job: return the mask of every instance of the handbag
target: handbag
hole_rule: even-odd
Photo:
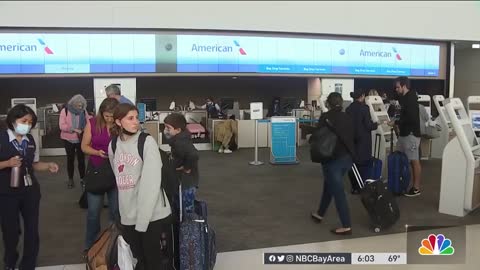
[[[113,189],[116,185],[116,179],[109,160],[107,160],[102,163],[102,165],[96,168],[89,164],[84,180],[85,182],[85,191],[95,194],[103,194]]]
[[[312,162],[317,163],[325,163],[334,158],[334,152],[337,142],[337,135],[332,131],[332,127],[330,122],[327,118],[326,121],[327,125],[321,127],[314,131],[310,139],[310,153]]]

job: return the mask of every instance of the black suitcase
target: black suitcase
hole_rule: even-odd
[[[361,194],[361,200],[369,215],[373,230],[378,233],[383,229],[387,229],[396,223],[400,216],[398,205],[393,195],[382,181],[377,181],[367,180],[364,185],[357,168],[353,163],[352,169],[359,185],[362,189]]]

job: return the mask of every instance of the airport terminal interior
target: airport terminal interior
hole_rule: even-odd
[[[36,270],[85,269],[84,248],[87,210],[78,205],[84,190],[75,164],[73,189],[69,187],[65,143],[61,136],[61,113],[70,99],[79,94],[85,98],[87,115],[96,115],[112,84],[137,107],[142,130],[149,133],[160,149],[169,152],[171,148],[165,133],[167,116],[175,112],[185,117],[192,141],[198,152],[199,184],[196,197],[208,205],[208,226],[215,230],[216,263],[214,269],[320,269],[318,254],[341,254],[348,262],[320,266],[329,269],[477,269],[480,262],[480,151],[480,36],[477,31],[463,30],[456,33],[455,28],[470,29],[471,24],[459,19],[466,16],[477,22],[480,18],[480,5],[472,1],[453,6],[453,2],[382,2],[274,1],[271,6],[278,16],[292,13],[293,21],[310,22],[319,29],[304,26],[298,30],[282,22],[271,24],[276,15],[260,18],[271,8],[263,1],[156,1],[71,2],[72,6],[56,1],[2,1],[0,5],[0,132],[7,130],[7,114],[14,105],[25,104],[35,112],[39,122],[30,130],[42,161],[55,162],[59,167],[58,173],[36,172],[41,188],[39,220],[40,244]],[[351,235],[337,235],[329,230],[341,227],[335,201],[331,204],[321,223],[312,218],[311,213],[317,211],[326,180],[320,163],[312,162],[312,136],[322,115],[329,112],[328,95],[337,93],[343,98],[343,111],[354,102],[354,93],[360,91],[366,95],[364,102],[371,120],[379,124],[371,133],[372,158],[379,161],[377,181],[382,182],[398,206],[399,217],[390,227],[373,224],[362,199],[366,191],[355,195],[347,173],[343,182],[351,220]],[[400,75],[408,78],[409,86],[427,115],[417,153],[421,166],[420,195],[410,197],[408,188],[394,194],[392,157],[402,136],[387,123],[399,119],[401,112],[395,81]],[[325,27],[328,18],[306,19],[300,14],[306,10],[314,17],[313,9],[338,10],[347,5],[370,17],[396,10],[407,12],[420,24],[435,18],[424,14],[430,4],[437,15],[456,16],[456,22],[409,32],[407,24],[392,32],[390,22],[381,30],[363,30],[352,22],[365,16],[356,14],[332,30]],[[231,10],[237,9],[245,13],[252,9],[252,21],[242,25],[228,20],[242,17]],[[75,9],[87,17],[58,15],[58,21],[35,14],[39,11],[55,16]],[[0,237],[0,269],[11,270],[4,263],[4,233]],[[101,215],[102,230],[108,226],[108,203],[106,199]],[[202,12],[198,21],[180,12],[185,10]],[[225,145],[219,133],[228,132],[233,136]],[[24,22],[12,15],[18,13],[30,18]],[[18,251],[23,254],[23,227]],[[214,7],[221,15],[208,17]],[[155,10],[166,16],[157,20]]]

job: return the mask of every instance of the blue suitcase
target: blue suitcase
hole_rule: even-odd
[[[180,270],[213,270],[216,260],[216,254],[215,231],[208,225],[207,218],[207,207],[205,202],[195,201],[195,213],[183,213],[179,232],[180,252]]]
[[[408,158],[403,152],[397,151],[393,151],[393,139],[391,139],[391,152],[388,157],[388,181],[387,185],[389,190],[396,195],[400,195],[406,193],[410,183],[410,166]],[[392,130],[392,138],[393,136],[393,128]]]

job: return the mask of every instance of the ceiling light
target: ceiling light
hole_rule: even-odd
[[[472,44],[472,48],[475,49],[480,49],[480,44]]]

